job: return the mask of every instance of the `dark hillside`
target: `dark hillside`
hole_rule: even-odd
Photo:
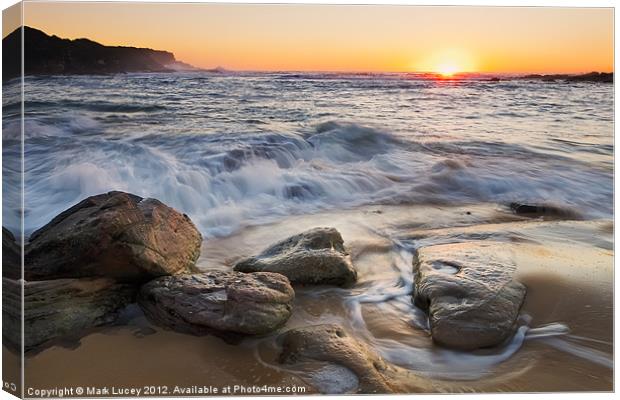
[[[113,46],[105,46],[87,39],[80,39],[70,40],[48,35],[40,30],[24,26],[25,61],[24,66],[25,75],[74,74],[105,74],[129,72],[162,72],[173,71],[166,66],[177,63],[173,54],[169,52],[144,48]],[[20,72],[19,60],[21,41],[21,30],[19,28],[3,39],[3,51],[5,55],[3,62],[3,80],[9,79],[19,76]]]

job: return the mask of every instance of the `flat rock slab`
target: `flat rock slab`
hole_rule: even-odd
[[[332,366],[329,370],[332,376],[323,376],[321,372],[325,367],[316,369],[317,374],[312,375],[312,380],[319,390],[330,393],[337,393],[326,389],[336,388],[349,389],[345,392],[369,394],[376,393],[394,393],[395,389],[386,375],[390,373],[391,367],[383,361],[381,357],[338,325],[326,324],[293,329],[281,334],[282,351],[279,358],[279,363],[291,365],[315,361],[333,364],[338,368]],[[333,381],[340,381],[338,386],[334,386]]]
[[[415,284],[414,303],[428,312],[432,339],[437,344],[457,349],[468,350],[499,345],[513,334],[520,309],[526,294],[526,287],[513,279],[516,267],[507,244],[471,242],[431,246],[419,249],[414,264]]]
[[[94,279],[63,279],[43,281],[25,282],[23,302],[24,312],[24,348],[28,351],[44,344],[50,340],[67,336],[77,337],[90,328],[108,324],[115,321],[120,311],[134,300],[136,290],[133,285],[120,284],[111,279],[96,278]],[[3,337],[14,347],[20,347],[21,325],[21,311],[22,303],[20,282],[3,277]]]
[[[233,333],[230,337],[236,339],[234,334],[249,335],[265,334],[277,329],[286,323],[291,314],[294,291],[286,277],[273,273],[254,273],[248,274],[237,272],[214,271],[199,274],[171,276],[158,278],[141,287],[137,301],[151,322],[176,331],[198,335],[211,334],[227,338],[223,333]]]
[[[55,217],[51,222],[32,234],[25,251],[25,280],[94,277],[107,277],[129,282],[143,282],[159,276],[188,272],[198,258],[202,239],[200,234],[189,218],[155,199],[144,199],[138,196],[122,192],[110,192],[105,194],[89,197]]]
[[[352,285],[357,279],[357,274],[345,249],[343,240],[339,232],[333,228],[314,228],[281,241],[268,248],[258,255],[241,260],[234,267],[234,271],[247,272],[275,272],[286,276],[292,283],[309,284],[330,284],[342,286]]]

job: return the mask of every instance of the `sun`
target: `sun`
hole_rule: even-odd
[[[451,77],[462,70],[456,64],[452,63],[445,63],[437,66],[436,71],[432,71],[439,74],[444,77]]]
[[[421,72],[427,72],[435,74],[445,78],[448,78],[460,73],[473,72],[476,70],[474,59],[470,53],[464,49],[456,48],[448,48],[444,49],[438,49],[417,62],[415,68]]]

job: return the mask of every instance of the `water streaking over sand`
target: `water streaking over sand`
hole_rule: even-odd
[[[494,206],[481,204],[464,207],[402,206],[375,206],[340,212],[321,213],[310,216],[292,216],[275,224],[253,227],[228,237],[206,240],[198,268],[228,270],[235,261],[293,233],[315,226],[332,225],[342,233],[359,274],[359,281],[352,290],[333,287],[297,287],[293,315],[282,329],[267,336],[247,339],[234,347],[215,337],[195,337],[167,331],[149,324],[136,306],[131,308],[121,326],[95,329],[92,334],[81,339],[81,345],[61,343],[27,358],[27,370],[32,378],[29,384],[39,387],[74,378],[92,384],[205,384],[210,376],[234,384],[307,384],[310,391],[340,392],[355,388],[355,379],[348,370],[330,365],[302,364],[291,367],[278,364],[279,333],[293,328],[326,323],[338,323],[400,370],[394,379],[405,389],[411,381],[411,374],[424,377],[430,383],[427,391],[542,391],[611,390],[613,366],[612,326],[613,264],[611,222],[602,220],[588,221],[546,221],[521,218]],[[490,240],[513,253],[518,277],[529,289],[515,335],[499,347],[468,352],[455,351],[434,345],[429,335],[425,314],[412,303],[412,251],[419,246],[464,241],[486,241]],[[109,354],[121,354],[122,368],[111,364]],[[93,359],[103,360],[95,366]]]
[[[188,214],[206,237],[229,235],[248,225],[258,225],[292,215],[371,204],[459,204],[477,202],[543,201],[573,206],[588,217],[610,217],[612,210],[612,141],[613,99],[611,85],[580,83],[549,83],[520,81],[490,82],[475,80],[449,82],[415,79],[405,75],[234,74],[193,73],[189,74],[142,74],[27,78],[25,83],[26,137],[26,234],[43,225],[61,211],[85,197],[110,190],[123,190],[159,199]],[[19,138],[18,103],[4,103],[5,159],[18,150]],[[16,216],[8,212],[3,219],[9,228],[17,227]]]

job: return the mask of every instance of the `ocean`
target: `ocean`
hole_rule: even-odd
[[[484,76],[455,80],[426,79],[412,74],[230,73],[197,73],[30,77],[25,78],[25,234],[29,234],[84,197],[116,189],[158,199],[189,215],[206,238],[230,235],[247,226],[265,224],[287,216],[376,204],[453,204],[530,202],[555,204],[573,209],[587,218],[611,217],[613,210],[613,84],[546,82],[514,79],[491,83]],[[9,160],[18,149],[20,103],[10,103],[11,91],[20,90],[17,80],[8,85],[3,106],[4,157]],[[4,213],[5,226],[18,227],[18,215]]]

